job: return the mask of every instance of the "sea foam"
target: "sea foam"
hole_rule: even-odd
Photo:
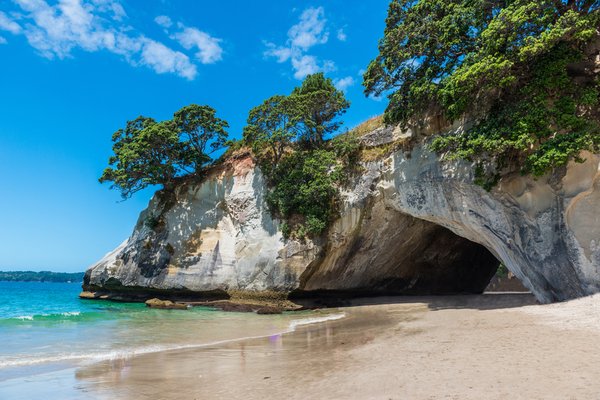
[[[51,363],[74,363],[81,362],[85,364],[106,361],[125,359],[146,354],[178,350],[201,348],[223,345],[248,340],[260,339],[294,332],[298,327],[341,319],[345,317],[345,313],[334,314],[317,317],[302,318],[293,320],[288,324],[288,328],[280,332],[254,336],[247,336],[231,339],[213,341],[197,344],[169,345],[153,345],[140,347],[132,349],[119,349],[94,353],[66,353],[54,355],[40,354],[31,355],[29,358],[23,359],[22,356],[14,357],[0,358],[0,369],[20,367]],[[78,312],[68,313],[62,313],[62,315],[78,315]],[[33,319],[33,316],[21,316],[25,319]]]

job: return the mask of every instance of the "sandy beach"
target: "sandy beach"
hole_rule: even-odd
[[[600,327],[599,296],[553,305],[537,305],[529,294],[496,294],[492,295],[418,298],[363,299],[335,311],[346,314],[344,318],[321,323],[298,326],[293,333],[240,341],[201,349],[188,349],[148,354],[123,360],[113,360],[36,376],[5,381],[0,388],[1,398],[22,399],[41,396],[45,398],[142,399],[491,399],[594,399],[600,398]]]

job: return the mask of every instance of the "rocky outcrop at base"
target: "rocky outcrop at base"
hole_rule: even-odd
[[[153,298],[145,301],[146,306],[152,308],[165,309],[188,310],[188,305],[181,303],[176,303],[172,301],[168,300],[162,300],[157,298]]]

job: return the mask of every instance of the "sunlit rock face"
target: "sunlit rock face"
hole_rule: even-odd
[[[594,293],[600,290],[600,249],[598,245],[600,238],[600,186],[599,156],[585,153],[586,162],[582,164],[572,163],[563,171],[536,180],[517,174],[504,177],[490,193],[473,184],[473,171],[470,164],[462,162],[443,162],[439,156],[426,150],[425,146],[416,146],[411,153],[395,153],[389,158],[368,166],[368,172],[362,175],[357,187],[373,186],[371,196],[379,197],[388,208],[443,226],[460,236],[485,247],[508,267],[543,302],[568,299]]]
[[[472,165],[465,162],[445,162],[442,157],[428,151],[425,144],[417,144],[410,151],[398,151],[377,161],[363,164],[363,170],[342,192],[343,205],[340,216],[324,237],[306,241],[284,240],[277,220],[272,218],[265,201],[267,189],[264,177],[248,155],[240,155],[212,171],[202,183],[183,185],[171,196],[155,196],[140,217],[131,237],[88,270],[84,282],[84,289],[118,292],[149,292],[157,290],[201,296],[208,293],[267,292],[302,295],[336,292],[352,295],[369,294],[421,294],[482,292],[501,260],[542,301],[547,302],[582,296],[600,291],[600,157],[588,153],[584,164],[571,163],[564,171],[535,180],[518,175],[506,176],[490,193],[474,184]],[[402,137],[411,135],[391,130],[377,135],[377,140],[386,135]]]
[[[282,235],[267,209],[264,197],[266,193],[264,179],[250,157],[246,156],[240,159],[232,160],[211,173],[202,183],[180,186],[174,195],[163,198],[158,194],[152,199],[147,209],[141,213],[133,233],[128,240],[89,269],[86,279],[86,285],[113,290],[124,290],[128,288],[173,290],[196,292],[242,290],[255,291],[290,291],[297,287],[298,277],[316,257],[319,249],[311,243],[284,242]]]

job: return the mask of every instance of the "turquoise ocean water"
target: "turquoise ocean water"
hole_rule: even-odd
[[[184,310],[162,310],[150,309],[139,303],[120,303],[97,300],[84,300],[77,298],[82,286],[78,283],[0,282],[0,389],[3,381],[101,361],[126,358],[146,353],[215,345],[248,338],[275,336],[294,330],[297,326],[343,317],[338,313],[320,313],[316,315],[310,312],[288,313],[267,316],[250,313],[227,313],[201,307]]]

